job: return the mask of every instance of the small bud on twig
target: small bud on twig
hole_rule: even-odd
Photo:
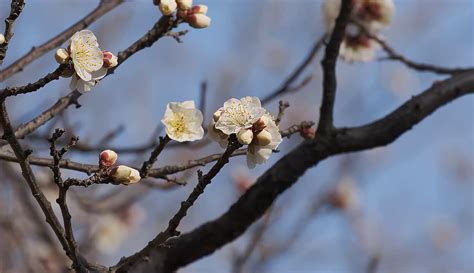
[[[55,55],[55,59],[59,64],[63,64],[67,62],[68,61],[70,56],[67,50],[63,48],[59,48],[56,52]]]
[[[138,170],[129,167],[124,165],[120,165],[118,166],[113,168],[111,172],[111,178],[112,178],[114,182],[119,183],[126,185],[133,184],[139,182],[141,178]]]
[[[116,162],[118,157],[117,153],[111,150],[105,150],[101,152],[99,156],[99,164],[100,168],[113,166]]]

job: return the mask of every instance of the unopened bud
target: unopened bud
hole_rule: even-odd
[[[114,168],[111,173],[111,178],[112,178],[114,182],[124,184],[126,185],[131,184],[137,183],[141,178],[139,172],[139,171],[129,167],[127,166],[121,165]]]
[[[265,146],[271,143],[272,139],[271,133],[266,130],[263,130],[259,132],[256,137],[256,141],[259,146]]]
[[[354,182],[351,177],[343,177],[336,187],[329,195],[329,200],[332,205],[337,208],[345,210],[357,208],[358,204],[358,196],[357,191],[355,187]]]
[[[55,59],[59,64],[63,64],[67,62],[70,56],[67,50],[63,48],[59,48],[56,52],[55,55]]]
[[[1,46],[4,42],[5,44],[5,38],[3,34],[0,34],[0,44]]]
[[[168,16],[172,14],[177,8],[177,4],[175,0],[161,0],[159,6],[159,8],[163,15]]]
[[[214,122],[217,122],[220,117],[222,113],[222,109],[218,109],[218,110],[214,112],[213,117]]]
[[[237,134],[237,139],[241,145],[247,145],[251,143],[253,139],[253,134],[252,130],[248,129],[241,129]]]
[[[191,14],[205,14],[203,15],[207,14],[208,8],[208,6],[204,5],[195,5],[197,6],[193,6],[189,12]]]
[[[194,1],[190,0],[176,0],[176,2],[180,10],[187,10],[191,8],[192,6],[192,2]]]
[[[117,56],[116,56],[112,53],[108,51],[103,51],[103,66],[106,68],[112,68],[118,65],[118,60]]]
[[[189,15],[186,19],[188,23],[191,27],[199,29],[208,27],[209,26],[211,22],[211,18],[203,14],[197,13],[198,14],[193,14]]]
[[[257,131],[263,130],[268,125],[269,121],[270,121],[268,117],[264,116],[263,116],[253,124],[253,129]]]
[[[102,167],[109,167],[113,166],[116,162],[118,157],[117,153],[111,150],[105,150],[101,152],[99,156],[99,166]]]
[[[300,134],[303,138],[308,139],[314,139],[316,134],[316,129],[313,127],[305,127],[301,129]]]

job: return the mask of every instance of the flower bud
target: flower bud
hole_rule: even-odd
[[[208,6],[204,5],[195,5],[197,6],[193,6],[189,12],[191,14],[205,14],[203,15],[207,14],[208,8]]]
[[[266,130],[263,130],[259,132],[256,137],[256,141],[259,146],[265,146],[271,143],[272,139],[271,133]]]
[[[63,48],[59,48],[56,52],[55,55],[55,59],[59,64],[63,64],[67,62],[70,56],[67,50]]]
[[[269,122],[270,121],[268,117],[264,116],[263,116],[253,124],[253,129],[257,131],[263,130],[268,124]]]
[[[220,117],[222,113],[222,109],[218,109],[218,110],[214,112],[213,117],[214,122],[217,122]]]
[[[5,42],[5,38],[3,34],[0,33],[0,45],[1,45]]]
[[[159,8],[163,15],[168,16],[172,14],[177,8],[177,4],[175,0],[161,0],[159,6]]]
[[[112,53],[108,51],[103,51],[103,66],[106,68],[112,68],[118,65],[118,60],[117,56],[116,56]]]
[[[313,127],[305,127],[301,129],[300,134],[303,138],[308,139],[314,139],[314,138],[316,134],[316,129]]]
[[[180,10],[187,10],[191,8],[192,6],[192,2],[194,1],[190,0],[176,0],[176,2]]]
[[[247,145],[251,143],[253,139],[253,134],[252,130],[248,129],[241,129],[237,134],[237,139],[241,145]]]
[[[203,14],[198,13],[196,14],[192,14],[190,15],[186,18],[188,23],[191,27],[199,29],[208,27],[209,26],[211,22],[211,18]]]
[[[109,167],[113,166],[116,162],[118,157],[117,153],[111,150],[105,150],[101,152],[99,156],[99,165],[101,168],[104,167]]]
[[[126,185],[131,184],[137,183],[141,178],[138,170],[136,170],[127,166],[121,165],[116,167],[111,171],[111,178],[112,178],[114,182],[124,184]]]

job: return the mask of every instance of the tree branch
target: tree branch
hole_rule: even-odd
[[[337,86],[336,71],[336,66],[337,58],[339,54],[340,46],[344,38],[346,25],[348,24],[352,8],[352,0],[342,0],[340,12],[336,20],[335,26],[325,51],[325,56],[321,63],[323,70],[323,96],[320,111],[320,117],[317,130],[319,134],[327,134],[333,129],[333,111],[335,100]]]
[[[261,176],[253,186],[224,214],[220,217],[203,225],[188,233],[168,240],[166,249],[156,247],[147,254],[147,259],[142,261],[134,268],[127,272],[171,272],[194,261],[212,253],[224,245],[239,237],[254,222],[261,217],[279,195],[294,184],[306,170],[317,165],[320,161],[330,156],[338,154],[369,149],[389,144],[440,107],[453,100],[469,93],[474,93],[474,71],[457,75],[431,87],[419,95],[413,98],[385,117],[375,122],[361,127],[337,129],[334,135],[319,135],[313,140],[307,140],[283,157]]]
[[[23,9],[25,4],[24,0],[12,0],[11,3],[11,8],[9,16],[6,18],[5,23],[5,28],[4,35],[5,39],[4,43],[0,44],[0,65],[2,64],[7,52],[9,43],[14,34],[13,30],[13,26],[15,21],[19,16]]]

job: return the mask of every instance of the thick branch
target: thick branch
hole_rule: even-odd
[[[1,82],[18,72],[22,71],[24,67],[43,55],[53,49],[58,47],[72,36],[76,32],[87,27],[102,16],[123,2],[123,0],[102,0],[98,6],[93,11],[70,27],[41,45],[34,47],[27,53],[6,68],[0,71],[0,82]]]
[[[148,254],[147,262],[143,261],[141,267],[146,264],[147,268],[153,268],[154,272],[171,272],[194,261],[212,253],[221,247],[237,238],[254,222],[261,217],[279,195],[295,183],[306,170],[316,165],[322,160],[332,155],[368,149],[388,144],[396,139],[434,111],[447,103],[468,93],[474,93],[474,71],[454,76],[433,86],[419,95],[413,98],[385,117],[369,125],[353,128],[337,129],[335,136],[323,136],[319,135],[313,140],[305,141],[291,152],[282,158],[260,177],[254,185],[222,216],[201,226],[193,231],[167,241],[168,249],[156,248]],[[128,272],[151,272],[142,270],[138,267]]]
[[[352,0],[343,0],[341,6],[340,13],[336,20],[335,26],[325,51],[325,55],[321,63],[323,70],[323,96],[320,111],[320,118],[317,130],[319,134],[328,134],[333,127],[333,111],[335,100],[337,86],[336,73],[336,66],[337,58],[339,54],[340,46],[344,38],[346,25],[348,24],[352,6]]]

